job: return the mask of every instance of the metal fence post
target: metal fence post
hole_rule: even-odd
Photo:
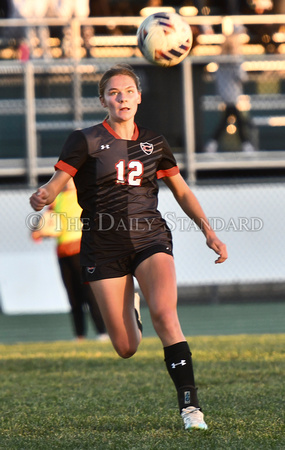
[[[28,182],[31,187],[35,187],[37,184],[37,148],[36,125],[36,118],[35,95],[35,91],[34,68],[32,61],[28,61],[25,65],[25,98],[26,108],[25,119],[26,125],[26,142],[27,160],[28,178]]]
[[[184,113],[184,131],[186,151],[186,160],[187,178],[189,183],[193,184],[196,180],[195,155],[195,130],[194,113],[193,90],[192,65],[191,58],[187,57],[182,64],[183,83],[183,87]]]
[[[78,66],[78,61],[75,61],[73,67],[73,96],[74,116],[74,120],[77,122],[81,122],[83,119],[82,97],[82,95],[81,72],[80,74]]]
[[[72,42],[72,55],[73,59],[78,60],[82,59],[81,58],[81,24],[79,19],[73,18],[71,21]]]

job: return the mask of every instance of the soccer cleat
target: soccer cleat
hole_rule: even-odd
[[[110,338],[108,334],[106,333],[101,333],[97,335],[95,339],[96,340],[100,342],[106,342],[110,340]]]
[[[140,297],[138,293],[135,293],[134,296],[134,305],[138,326],[141,332],[142,332],[142,322],[140,310]]]
[[[199,408],[197,408],[193,406],[189,406],[189,407],[182,409],[181,417],[182,417],[184,424],[185,430],[189,430],[190,431],[194,429],[201,430],[206,430],[209,428],[208,427],[204,420],[204,415]]]

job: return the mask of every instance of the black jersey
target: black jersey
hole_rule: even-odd
[[[158,189],[157,179],[177,174],[179,170],[175,159],[165,138],[149,130],[136,126],[133,140],[121,139],[104,120],[103,123],[89,128],[73,132],[68,138],[64,145],[60,156],[55,168],[66,172],[73,176],[77,191],[79,204],[83,210],[82,215],[83,228],[81,252],[81,265],[90,266],[109,261],[156,244],[171,244],[171,234],[157,207],[158,201],[157,197]]]

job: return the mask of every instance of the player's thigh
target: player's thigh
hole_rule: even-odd
[[[108,328],[118,328],[123,327],[128,317],[132,317],[134,306],[134,287],[132,275],[127,275],[122,277],[99,280],[90,282],[90,285],[96,299],[105,323]]]
[[[141,334],[137,325],[134,306],[134,288],[132,275],[127,275],[123,277],[90,282],[91,287],[96,298],[108,333],[115,349],[120,356],[124,358],[130,358],[136,351],[141,339]]]
[[[162,252],[160,253],[156,253],[144,260],[137,268],[135,272],[135,275],[151,311],[158,312],[162,309],[168,308],[171,310],[175,310],[177,305],[177,296],[176,275],[173,257],[170,255]]]

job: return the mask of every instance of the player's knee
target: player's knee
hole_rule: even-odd
[[[138,346],[139,345],[131,344],[121,344],[119,345],[115,345],[115,349],[119,356],[124,359],[127,359],[131,357],[136,353]]]
[[[131,358],[135,353],[135,351],[131,352],[132,351],[126,351],[128,352],[121,353],[120,356],[121,358],[126,359]]]
[[[135,354],[137,349],[133,349],[129,348],[127,349],[121,349],[117,350],[117,352],[121,358],[126,359],[130,358],[131,357]]]
[[[172,310],[163,310],[165,311],[160,311],[154,314],[152,314],[152,319],[155,329],[161,331],[165,331],[169,330],[173,327],[176,327],[177,323],[177,317]]]

